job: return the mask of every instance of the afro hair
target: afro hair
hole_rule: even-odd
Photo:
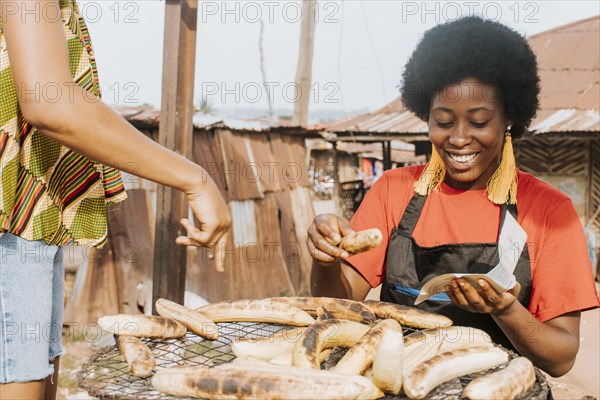
[[[503,103],[506,116],[513,121],[511,132],[515,138],[521,136],[536,114],[539,102],[538,96],[540,89],[536,58],[525,38],[515,31],[499,23],[473,16],[468,16],[436,26],[425,33],[406,65],[402,78],[401,96],[405,106],[424,121],[428,120],[433,96],[449,84],[456,84],[468,77],[474,77],[483,83],[495,86]]]

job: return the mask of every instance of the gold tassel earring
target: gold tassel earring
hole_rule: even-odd
[[[428,195],[431,190],[438,191],[441,184],[444,180],[446,170],[442,160],[434,145],[432,143],[432,150],[431,157],[426,167],[422,172],[418,180],[414,184],[414,191],[418,194],[424,196]]]
[[[505,135],[505,140],[503,149],[501,162],[499,167],[488,181],[487,184],[488,199],[495,204],[502,204],[506,203],[513,204],[517,204],[517,187],[518,181],[516,167],[516,162],[514,154],[509,126]]]

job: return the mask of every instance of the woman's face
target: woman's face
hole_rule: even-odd
[[[430,111],[429,124],[429,131],[430,139],[440,155],[446,168],[446,175],[445,182],[452,187],[465,190],[485,188],[488,181],[498,167],[506,129],[509,124],[505,116],[502,103],[494,86],[484,84],[475,78],[467,78],[459,83],[446,86],[442,91],[433,97]]]

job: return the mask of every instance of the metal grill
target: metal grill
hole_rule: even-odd
[[[287,326],[258,323],[217,323],[221,338],[214,341],[205,340],[190,332],[183,338],[158,340],[142,339],[150,348],[156,360],[156,371],[166,368],[183,365],[211,367],[232,361],[235,357],[230,348],[231,342],[239,338],[255,338],[268,336],[292,328]],[[173,400],[177,398],[159,392],[153,389],[150,383],[150,378],[138,378],[131,375],[127,364],[115,346],[108,346],[95,353],[78,374],[78,385],[92,396],[102,399]],[[437,387],[425,398],[431,400],[454,398],[458,399],[464,387],[473,379],[493,371],[485,371],[452,380]],[[538,370],[536,383],[532,389],[519,399],[536,400],[546,399],[549,392],[549,386]],[[324,363],[324,367],[335,364],[344,354],[345,350],[336,348]],[[406,400],[406,397],[386,396],[385,400]],[[416,329],[404,328],[404,335],[412,333]],[[512,358],[517,355],[509,352]]]
[[[360,205],[367,191],[363,186],[363,182],[360,180],[358,181],[345,182],[339,184],[339,194],[343,211],[343,216],[347,219],[351,219],[354,214]]]
[[[166,368],[183,365],[210,367],[232,361],[235,357],[230,348],[231,342],[239,338],[255,338],[269,336],[292,327],[259,323],[239,323],[217,323],[220,335],[219,340],[209,341],[189,332],[185,337],[176,339],[142,339],[148,346],[156,359],[156,371]],[[108,346],[95,353],[87,363],[83,365],[77,377],[79,386],[93,396],[103,399],[133,399],[162,400],[175,399],[175,397],[154,391],[150,383],[150,378],[137,378],[129,373],[129,367],[115,346]]]

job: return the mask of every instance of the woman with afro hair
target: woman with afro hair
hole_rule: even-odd
[[[426,32],[405,67],[401,94],[404,105],[428,124],[433,155],[427,165],[399,168],[385,172],[369,192],[351,221],[332,214],[318,215],[309,229],[308,245],[313,258],[312,295],[340,297],[363,300],[371,289],[381,285],[381,300],[412,306],[424,283],[437,276],[448,273],[487,273],[499,263],[499,239],[504,227],[516,222],[527,235],[525,248],[508,250],[516,265],[514,272],[516,285],[506,292],[496,291],[484,278],[471,285],[465,278],[453,279],[442,292],[417,306],[448,316],[458,325],[477,327],[489,333],[494,341],[523,355],[552,376],[561,376],[572,368],[579,346],[580,311],[599,307],[583,230],[571,200],[557,189],[516,168],[511,140],[522,135],[536,114],[540,89],[536,59],[525,38],[502,24],[477,17],[465,17],[435,27]],[[378,227],[383,234],[383,243],[372,250],[352,256],[332,244],[351,232]]]

